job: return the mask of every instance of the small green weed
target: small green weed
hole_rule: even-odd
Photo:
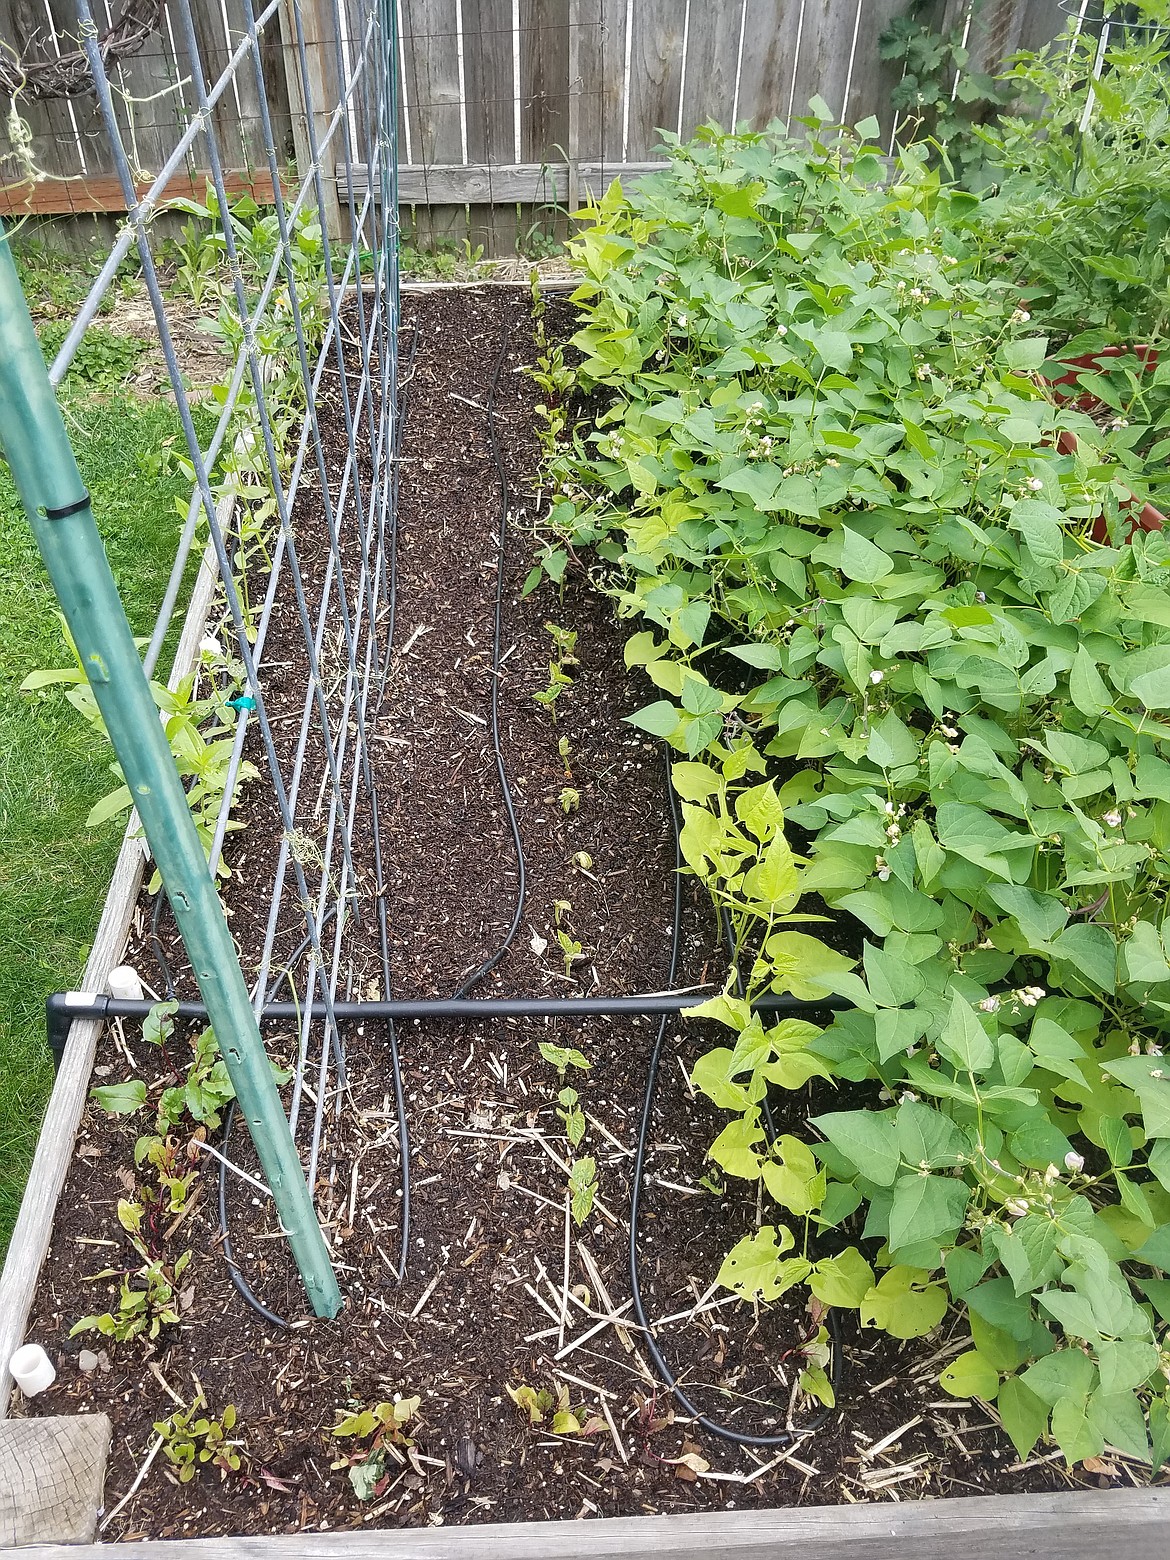
[[[93,323],[86,332],[74,357],[64,381],[63,390],[66,394],[74,393],[80,385],[90,392],[109,392],[121,389],[140,367],[144,352],[149,350],[150,343],[144,338],[131,334],[124,334]],[[42,323],[39,332],[41,346],[47,362],[51,362],[65,339],[68,327],[63,321],[52,320]]]

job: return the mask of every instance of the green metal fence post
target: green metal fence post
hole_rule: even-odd
[[[93,516],[20,286],[7,239],[0,228],[0,442],[133,798],[170,902],[223,1056],[314,1312],[320,1316],[335,1317],[343,1301],[250,1002],[245,980]]]

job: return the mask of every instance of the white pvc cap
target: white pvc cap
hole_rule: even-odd
[[[144,1000],[144,993],[141,981],[136,970],[132,966],[124,965],[111,970],[107,978],[108,991],[111,996],[118,999]]]
[[[56,1370],[44,1349],[39,1344],[26,1344],[16,1350],[9,1363],[10,1372],[15,1383],[27,1396],[33,1396],[45,1390],[52,1385],[56,1377]]]

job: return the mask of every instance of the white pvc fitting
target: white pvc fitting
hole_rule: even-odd
[[[107,978],[109,994],[114,998],[140,1001],[144,999],[144,991],[137,971],[132,966],[124,965],[111,970]]]
[[[10,1360],[9,1367],[13,1380],[26,1396],[32,1396],[40,1393],[52,1385],[56,1377],[56,1370],[44,1349],[39,1344],[26,1344],[16,1350]]]

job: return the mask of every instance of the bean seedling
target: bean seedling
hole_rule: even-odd
[[[691,1083],[728,1117],[709,1151],[721,1177],[758,1186],[765,1217],[724,1259],[718,1281],[756,1303],[797,1287],[895,1338],[970,1335],[938,1377],[944,1392],[991,1402],[1022,1459],[1049,1436],[1072,1464],[1114,1445],[1156,1469],[1170,1457],[1166,1326],[1170,1309],[1170,1065],[1163,1054],[1170,1003],[1170,939],[1165,918],[1170,810],[1170,532],[1134,530],[1135,515],[1163,481],[1166,369],[1124,350],[1100,374],[1074,365],[1102,339],[1067,335],[1106,324],[1125,341],[1159,340],[1167,294],[1164,234],[1147,223],[1150,168],[1165,169],[1166,140],[1143,129],[1165,101],[1165,36],[1145,40],[1114,44],[1093,135],[1038,135],[1034,118],[1010,123],[1000,152],[1012,181],[987,198],[947,188],[913,145],[888,161],[876,118],[846,129],[815,99],[808,140],[703,129],[652,182],[607,192],[570,246],[579,272],[579,388],[610,403],[556,458],[550,530],[563,547],[594,547],[621,617],[639,621],[625,653],[656,691],[628,720],[671,746],[683,865],[733,922],[734,966],[725,991],[689,1014],[722,1025],[723,1040],[693,1065]],[[1077,128],[1095,38],[1064,37],[1043,59],[1047,122]],[[844,1000],[826,1027],[791,1018],[767,1024],[752,1000],[766,992]],[[804,1115],[798,1099],[813,1079],[869,1088],[873,1104]],[[803,1351],[805,1391],[827,1402],[821,1315]],[[860,937],[848,955],[805,929],[826,907]],[[1073,393],[1055,394],[1067,351],[1083,390],[1115,414],[1095,422]],[[790,1090],[792,1132],[770,1139],[764,1100]],[[1107,198],[1067,201],[1069,178]],[[787,820],[799,827],[804,855],[784,838]]]
[[[575,650],[578,632],[563,628],[548,621],[544,627],[553,639],[555,655],[548,663],[548,687],[533,693],[533,699],[547,707],[554,724],[556,719],[555,705],[566,687],[572,686],[573,678],[563,669],[568,665],[577,665]]]
[[[585,1117],[579,1103],[579,1096],[574,1089],[567,1087],[559,1092],[557,1099],[561,1108],[556,1111],[564,1126],[567,1139],[573,1147],[578,1147],[583,1139],[585,1131]]]

